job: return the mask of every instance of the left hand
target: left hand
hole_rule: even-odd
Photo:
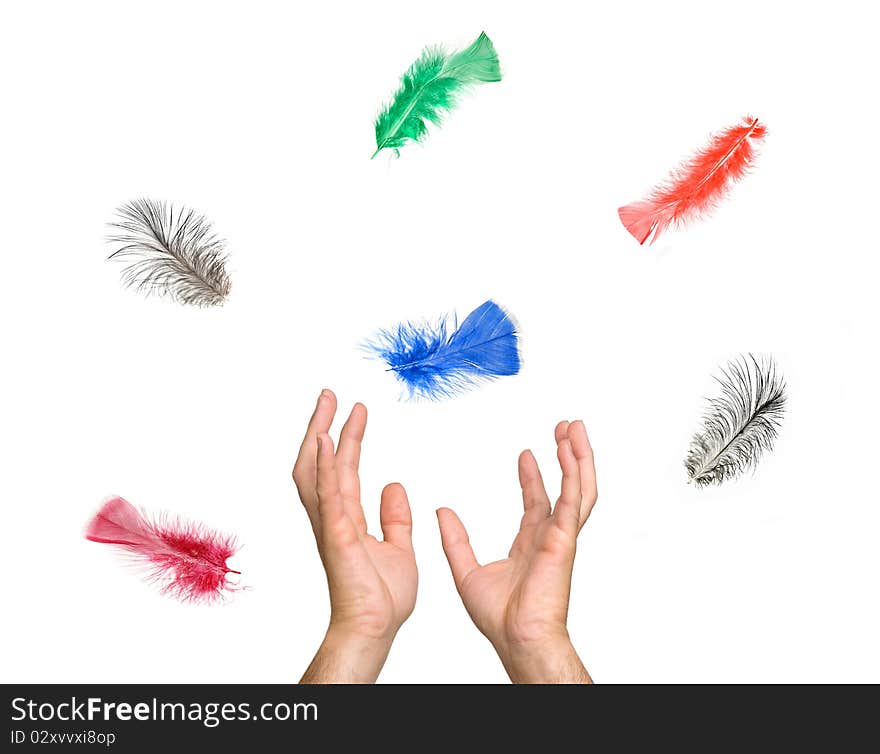
[[[443,545],[457,589],[468,612],[477,627],[493,644],[513,682],[568,683],[590,682],[590,678],[571,642],[566,625],[577,537],[598,498],[592,450],[582,421],[562,421],[556,427],[557,456],[562,472],[562,486],[559,498],[552,508],[535,459],[530,451],[524,451],[519,458],[519,473],[524,509],[520,527],[507,558],[481,566],[474,555],[467,532],[459,518],[451,509],[442,508],[437,511]]]

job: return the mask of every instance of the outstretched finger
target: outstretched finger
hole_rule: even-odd
[[[561,493],[554,510],[553,515],[559,524],[565,531],[576,535],[578,528],[581,497],[580,475],[578,463],[567,435],[557,446],[557,456],[562,472],[562,478]]]
[[[360,500],[359,463],[361,452],[361,445],[364,435],[367,419],[367,409],[362,403],[356,403],[341,431],[336,456],[337,473],[339,485],[346,511],[359,531],[366,534],[367,526]]]
[[[300,497],[310,516],[316,515],[317,498],[315,489],[317,480],[316,458],[318,433],[328,433],[336,411],[336,398],[332,391],[325,389],[319,395],[315,409],[310,420],[293,469],[293,478],[296,484]]]
[[[581,500],[579,512],[579,526],[582,527],[586,521],[597,499],[597,489],[596,476],[593,453],[584,424],[580,419],[569,425],[568,435],[572,450],[578,463],[581,489]]]
[[[557,444],[558,444],[567,437],[568,430],[570,422],[563,420],[556,425],[554,433],[555,440]]]
[[[350,519],[346,514],[337,479],[333,443],[328,433],[319,433],[316,438],[317,450],[317,478],[316,487],[318,503],[318,511],[322,535],[335,544],[344,545],[357,538],[357,533]]]
[[[536,459],[530,450],[524,450],[519,457],[518,468],[520,485],[522,490],[524,513],[521,524],[521,528],[537,523],[550,515],[551,511],[551,506]]]
[[[380,509],[380,520],[384,541],[406,550],[412,551],[412,516],[407,494],[403,486],[398,483],[390,483],[382,490]]]
[[[441,508],[436,511],[440,530],[442,546],[450,566],[454,582],[459,592],[466,577],[479,566],[471,547],[466,529],[454,511],[448,508]]]

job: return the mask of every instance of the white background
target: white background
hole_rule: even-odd
[[[295,451],[319,389],[335,388],[344,411],[359,399],[371,410],[362,467],[367,517],[378,530],[378,492],[387,481],[403,481],[413,504],[420,585],[416,610],[396,641],[380,680],[399,682],[506,681],[500,664],[459,603],[439,543],[434,508],[449,504],[460,513],[482,562],[505,556],[520,516],[516,453],[532,447],[552,488],[559,484],[551,432],[558,419],[583,417],[596,451],[600,499],[579,543],[569,629],[589,670],[599,682],[879,681],[878,498],[874,474],[877,450],[877,55],[869,4],[553,3],[21,3],[4,5],[0,27],[2,110],[0,152],[2,391],[0,497],[5,581],[0,640],[3,681],[295,682],[318,646],[328,615],[324,576],[289,474]],[[443,404],[401,402],[395,381],[355,347],[377,327],[454,310],[464,315],[490,296],[508,307],[522,325],[523,372]],[[103,498],[114,492],[149,510],[175,511],[237,535],[245,546],[233,559],[251,589],[220,607],[189,607],[160,596],[119,563],[111,548],[84,541],[81,530]],[[194,310],[122,290],[104,238],[117,205],[139,196],[176,200],[205,213],[228,241],[233,292],[222,310]],[[790,408],[777,445],[755,474],[713,490],[687,486],[683,460],[718,365],[745,350],[774,354],[789,383]],[[619,223],[615,208],[637,198],[707,137],[751,112],[771,129],[756,168],[710,219],[641,248]],[[373,116],[425,44],[465,47],[484,28],[497,47],[505,79],[477,89],[424,144],[373,159]]]

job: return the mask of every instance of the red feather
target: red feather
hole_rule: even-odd
[[[166,518],[150,521],[131,504],[120,497],[112,497],[105,501],[99,511],[88,524],[85,535],[91,541],[112,544],[122,547],[135,561],[148,569],[148,578],[161,584],[162,591],[184,601],[207,602],[218,600],[225,591],[231,591],[236,587],[227,580],[228,573],[239,574],[226,566],[226,560],[233,555],[237,548],[235,540],[201,525],[173,518]]]
[[[747,173],[756,156],[756,146],[766,136],[766,127],[755,118],[748,116],[740,124],[726,129],[713,137],[708,145],[675,170],[666,182],[656,187],[646,199],[617,209],[621,221],[630,233],[643,245],[650,237],[650,244],[671,225],[680,225],[709,212],[728,192],[732,184]]]

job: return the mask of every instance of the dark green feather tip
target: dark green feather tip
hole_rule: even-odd
[[[500,65],[494,46],[484,32],[467,48],[449,55],[440,48],[427,48],[402,77],[401,85],[390,103],[385,106],[375,120],[376,146],[373,158],[383,149],[392,149],[399,155],[399,149],[407,143],[421,141],[428,132],[427,123],[440,124],[446,112],[454,108],[460,94],[474,84],[501,81]]]

